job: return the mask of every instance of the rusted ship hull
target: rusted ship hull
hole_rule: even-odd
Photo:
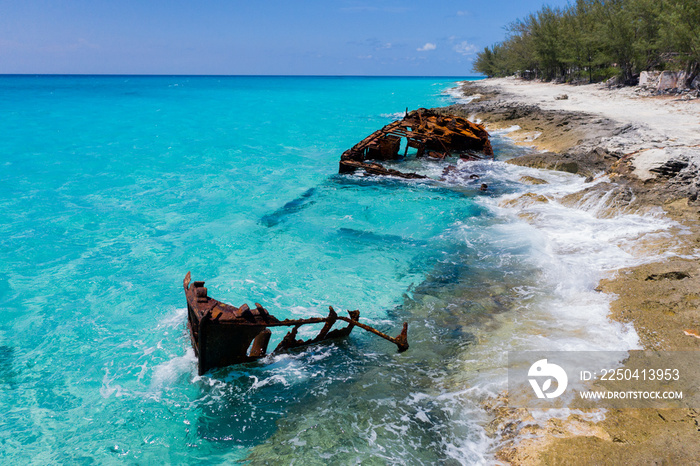
[[[403,119],[395,121],[374,132],[343,153],[339,165],[339,173],[353,173],[361,169],[368,175],[394,176],[411,179],[427,178],[417,173],[407,173],[383,167],[378,161],[399,160],[407,155],[409,148],[416,148],[416,157],[426,157],[442,159],[456,152],[464,159],[471,160],[482,158],[479,153],[489,157],[493,157],[493,150],[489,140],[489,134],[483,127],[458,116],[439,113],[429,109],[419,109],[407,113]],[[406,139],[404,153],[400,154],[402,139]]]
[[[285,336],[273,352],[282,352],[295,348],[324,341],[348,336],[355,326],[371,332],[396,344],[400,352],[408,349],[407,332],[407,324],[405,323],[401,334],[393,338],[359,322],[360,311],[348,311],[349,317],[338,316],[331,306],[327,317],[289,320],[278,320],[257,302],[252,310],[246,303],[238,308],[209,297],[203,281],[191,282],[191,275],[188,271],[183,282],[187,304],[187,323],[192,345],[198,360],[198,372],[200,376],[210,369],[255,361],[266,356],[271,334],[271,327],[294,327]],[[308,340],[297,340],[297,331],[303,325],[324,323],[321,330],[316,337]],[[332,330],[333,325],[338,321],[346,322],[347,326]]]

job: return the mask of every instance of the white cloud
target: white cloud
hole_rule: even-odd
[[[436,45],[433,43],[427,42],[424,46],[417,49],[416,50],[420,52],[436,50]]]
[[[454,46],[454,49],[456,52],[466,56],[467,55],[471,55],[477,52],[477,48],[475,45],[471,44],[466,41],[464,41]]]
[[[367,38],[367,39],[356,41],[358,40],[348,41],[347,43],[348,45],[364,47],[368,47],[372,48],[376,50],[391,49],[396,45],[391,42],[385,42],[381,41],[377,38]]]
[[[464,11],[462,10],[457,12],[457,16],[467,16],[471,15],[470,11]]]

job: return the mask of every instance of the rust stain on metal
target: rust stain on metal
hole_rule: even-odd
[[[328,316],[303,319],[291,319],[279,320],[268,312],[262,305],[256,303],[253,310],[246,303],[237,308],[209,297],[203,281],[191,281],[191,275],[189,271],[183,282],[187,302],[188,324],[192,345],[198,360],[198,371],[200,375],[213,368],[255,361],[269,354],[282,352],[295,348],[324,341],[348,336],[356,326],[388,340],[397,345],[399,353],[405,351],[409,348],[407,337],[407,323],[403,324],[402,332],[396,337],[391,337],[365,324],[359,322],[360,311],[348,311],[349,317],[339,316],[330,306]],[[293,327],[271,353],[267,352],[271,334],[270,327]],[[316,337],[305,341],[297,339],[297,331],[302,325],[325,324]],[[337,329],[331,329],[337,321],[347,322],[347,326]]]
[[[395,121],[376,131],[342,154],[339,166],[339,173],[354,173],[359,168],[369,175],[385,175],[413,179],[427,178],[423,175],[412,173],[406,173],[392,169],[388,169],[376,162],[398,160],[407,156],[409,148],[416,148],[416,157],[429,157],[441,160],[456,152],[462,159],[473,160],[482,158],[477,152],[493,157],[493,150],[489,140],[489,135],[482,125],[476,124],[458,116],[439,113],[435,111],[421,108],[407,113],[402,120]],[[403,156],[400,152],[402,137],[406,140]]]

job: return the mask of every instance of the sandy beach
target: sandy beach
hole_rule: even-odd
[[[603,85],[597,84],[575,86],[522,80],[514,78],[493,78],[485,81],[476,82],[475,87],[490,92],[498,92],[503,99],[511,99],[521,103],[539,106],[543,110],[582,112],[614,120],[621,123],[648,127],[654,134],[646,141],[639,141],[645,145],[650,142],[659,144],[658,138],[665,138],[673,145],[692,145],[700,143],[700,100],[696,99],[685,100],[676,96],[652,96],[638,87],[608,88]]]
[[[469,103],[459,104],[454,109],[471,118],[481,120],[489,130],[510,128],[508,135],[520,144],[536,147],[540,152],[509,161],[519,165],[577,173],[599,182],[575,196],[609,196],[605,215],[660,209],[678,225],[668,236],[655,242],[635,245],[638,250],[665,259],[621,270],[601,281],[596,291],[613,295],[609,319],[632,324],[644,349],[667,350],[700,350],[700,207],[698,200],[700,156],[700,100],[684,100],[674,96],[655,96],[635,87],[611,89],[596,84],[576,86],[519,80],[514,78],[498,78],[464,84],[462,90]],[[564,418],[535,421],[532,411],[510,409],[504,399],[494,401],[489,407],[496,417],[494,424],[501,437],[501,447],[496,458],[510,464],[699,464],[700,411],[692,409],[630,409],[608,410],[597,419],[578,411]]]

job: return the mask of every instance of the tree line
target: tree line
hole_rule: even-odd
[[[564,8],[554,8],[547,6],[521,20],[516,21],[507,27],[508,34],[505,40],[485,49],[476,56],[474,70],[490,77],[517,75],[528,78],[574,82],[596,82],[616,77],[624,84],[635,84],[641,71],[662,70],[686,71],[686,85],[690,84],[700,71],[700,0],[578,0]]]

